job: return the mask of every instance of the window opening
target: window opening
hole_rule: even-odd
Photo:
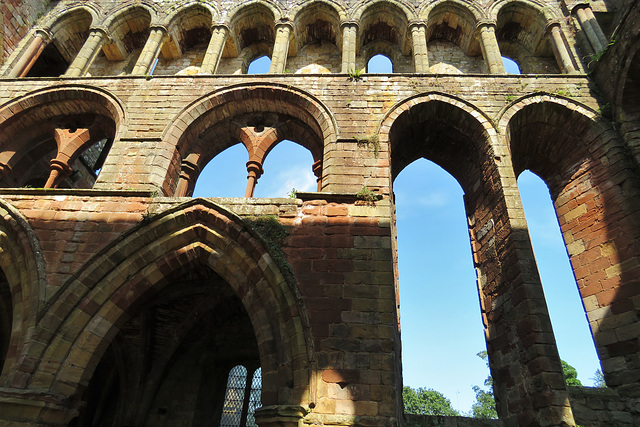
[[[372,56],[368,62],[367,67],[367,73],[393,73],[393,65],[391,60],[387,56],[380,54]]]
[[[520,68],[518,64],[513,60],[512,59],[505,56],[503,56],[502,59],[505,70],[507,74],[521,74]]]
[[[545,294],[560,357],[578,370],[578,378],[585,386],[592,386],[596,370],[601,369],[593,340],[571,266],[549,191],[544,181],[532,172],[526,170],[518,178],[518,184],[534,251]]]
[[[94,178],[97,178],[106,158],[111,146],[111,140],[106,138],[97,142],[88,148],[81,154],[80,158],[82,162],[89,171],[93,172]]]
[[[313,173],[312,166],[314,162],[311,153],[305,148],[289,140],[285,140],[278,143],[267,155],[263,167],[264,172],[258,181],[254,193],[254,197],[287,197],[292,194],[292,190],[303,192],[317,191],[317,179]]]
[[[402,354],[404,387],[433,389],[443,394],[460,414],[468,412],[475,400],[474,385],[482,386],[489,373],[486,363],[476,354],[486,349],[479,303],[476,276],[473,264],[462,189],[455,179],[435,163],[420,158],[400,172],[393,185],[395,198],[399,271],[399,287],[401,300]],[[433,351],[431,344],[435,342],[445,351]],[[437,328],[424,327],[430,324],[438,324]]]
[[[248,154],[246,149],[243,145],[239,143],[223,151],[207,163],[199,175],[194,188],[193,197],[243,197],[244,195],[247,183],[247,174],[246,163],[248,160]]]
[[[149,71],[148,75],[151,76],[152,76],[158,64],[159,60],[159,58],[156,58],[153,62],[153,63]]]
[[[264,74],[268,73],[271,63],[271,59],[267,56],[262,56],[253,60],[249,65],[247,72],[247,74]]]
[[[238,365],[231,369],[228,379],[222,416],[220,423],[220,427],[239,427],[241,424],[242,412],[244,401],[247,377],[247,371],[245,367],[240,365]]]
[[[250,391],[248,412],[247,419],[246,427],[256,427],[257,425],[255,421],[255,410],[261,406],[261,391],[262,387],[261,368],[258,368],[254,373]]]
[[[44,49],[26,76],[29,77],[58,77],[65,73],[70,64],[66,61],[54,43],[49,43]]]

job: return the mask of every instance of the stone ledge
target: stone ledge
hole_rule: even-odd
[[[142,190],[114,190],[92,189],[54,189],[32,188],[4,188],[0,190],[0,197],[8,195],[43,196],[96,196],[119,197],[152,197],[155,193],[154,191]]]
[[[503,426],[502,421],[495,419],[485,419],[455,416],[415,415],[417,414],[405,414],[405,421],[404,425],[407,427],[460,427],[499,427]]]
[[[322,200],[326,201],[330,203],[345,203],[350,204],[355,203],[358,199],[354,193],[340,193],[318,192],[296,192],[296,197],[304,201],[318,200]]]

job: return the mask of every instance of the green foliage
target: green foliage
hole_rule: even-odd
[[[380,150],[380,146],[379,139],[377,134],[373,134],[365,136],[357,136],[353,137],[358,145],[365,145],[373,148],[375,158],[378,158]]]
[[[589,56],[590,59],[589,66],[594,62],[598,62],[607,51],[608,49],[616,43],[616,39],[611,39],[611,40],[604,49],[594,54]]]
[[[568,90],[562,89],[558,89],[553,93],[556,95],[568,97],[573,97],[573,94]]]
[[[363,76],[365,70],[363,69],[357,70],[359,69],[352,68],[349,72],[349,80],[354,82],[362,80]]]
[[[497,419],[498,415],[496,409],[493,387],[493,380],[490,374],[484,382],[484,386],[489,388],[486,390],[476,385],[472,388],[476,395],[476,401],[472,406],[471,411],[471,415],[476,418]],[[577,370],[566,362],[561,360],[563,372],[566,384],[570,386],[582,386],[582,383],[577,378]],[[488,364],[488,355],[486,351],[481,351],[477,355],[481,358]],[[596,378],[603,375],[599,369],[595,374]],[[599,387],[602,385],[596,385]]]
[[[290,198],[295,199],[297,198],[297,190],[294,188],[292,188],[290,192],[286,195]]]
[[[604,104],[599,106],[596,112],[604,117],[611,118],[611,115],[612,111],[610,103],[606,103]]]
[[[473,390],[476,395],[476,402],[473,403],[471,410],[471,415],[476,418],[491,419],[498,419],[493,389],[493,380],[491,374],[484,380],[484,386],[489,388],[486,390],[478,386],[473,386]],[[488,367],[489,365],[487,351],[482,351],[477,354],[477,356],[484,360]]]
[[[245,223],[263,239],[269,249],[269,253],[283,275],[286,281],[292,285],[296,283],[295,276],[292,268],[287,261],[281,246],[288,235],[286,227],[279,222],[277,217],[273,215],[266,215],[264,216],[252,216],[244,219]]]
[[[591,378],[594,384],[594,387],[601,388],[606,388],[607,386],[604,377],[603,372],[599,369],[597,369],[594,374],[594,378]]]
[[[473,390],[476,395],[476,402],[473,403],[471,410],[471,415],[476,418],[489,419],[497,419],[498,416],[495,405],[495,401],[492,388],[488,391],[484,390],[478,386],[473,386]]]
[[[510,103],[511,102],[515,100],[516,98],[516,96],[510,94],[505,97],[506,102]]]
[[[263,216],[254,216],[246,218],[245,221],[264,239],[268,242],[274,243],[278,245],[282,244],[284,240],[288,235],[286,228],[281,224],[279,222],[276,216],[272,215],[267,215]]]
[[[379,196],[370,190],[367,186],[363,186],[363,188],[357,193],[356,194],[356,198],[363,201],[367,202],[372,203],[378,200]]]
[[[565,381],[568,386],[582,386],[581,381],[577,379],[578,374],[576,369],[563,360],[561,360],[563,373]]]
[[[408,414],[428,415],[451,416],[456,416],[460,415],[452,406],[451,401],[441,393],[432,389],[421,388],[415,389],[405,386],[403,390],[404,412]]]

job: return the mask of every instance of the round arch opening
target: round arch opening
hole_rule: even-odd
[[[113,101],[93,92],[73,89],[61,90],[57,96],[53,90],[30,96],[20,100],[8,107],[15,113],[0,124],[0,187],[69,188],[92,188],[96,182],[113,142],[117,136],[117,129],[123,118],[121,109]]]

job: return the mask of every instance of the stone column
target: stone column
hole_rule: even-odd
[[[487,68],[490,74],[504,74],[505,70],[502,59],[495,31],[495,23],[487,21],[483,21],[478,24],[477,28],[479,35],[480,44]]]
[[[64,75],[66,77],[76,77],[85,75],[100,52],[105,43],[110,39],[105,29],[101,28],[94,28],[91,31],[87,39]]]
[[[20,58],[17,62],[11,69],[7,75],[8,78],[25,77],[44,49],[52,40],[52,36],[46,29],[37,29],[34,34],[26,50],[22,54]]]
[[[312,170],[317,179],[317,191],[321,191],[322,185],[322,168],[323,170],[322,160],[318,160],[314,162],[312,166]]]
[[[577,73],[570,55],[565,43],[560,24],[559,22],[550,22],[547,26],[547,32],[549,35],[550,40],[557,62],[563,73],[570,74]]]
[[[229,33],[229,28],[223,24],[212,26],[212,35],[200,69],[200,74],[215,74]]]
[[[502,162],[506,164],[483,165],[482,171],[485,177],[480,182],[480,189],[464,196],[481,307],[497,410],[504,427],[531,425],[542,426],[575,426],[550,319],[517,187],[516,175],[509,162]],[[487,178],[492,172],[500,177],[496,180]],[[498,153],[507,153],[507,149],[498,149]]]
[[[263,173],[262,165],[259,161],[251,160],[246,163],[248,174],[248,180],[245,195],[246,198],[253,197],[254,192],[257,181]]]
[[[604,48],[608,47],[609,41],[595,17],[592,8],[586,5],[584,9],[588,21]]]
[[[56,158],[52,159],[50,163],[51,167],[50,175],[44,187],[45,188],[56,188],[61,180],[72,173],[71,163],[79,156],[81,149],[90,141],[90,133],[88,129],[78,129],[72,132],[67,129],[55,129],[55,138],[58,148]]]
[[[410,28],[412,39],[412,46],[414,62],[414,73],[429,73],[429,68],[428,53],[426,35],[426,25],[422,22],[415,22],[410,24]]]
[[[355,70],[356,64],[357,36],[359,25],[354,21],[350,21],[342,23],[342,73],[345,74]]]
[[[574,11],[585,34],[595,53],[599,53],[605,49],[608,43],[607,39],[596,19],[591,8],[587,3],[576,7]]]
[[[200,170],[196,162],[193,161],[196,159],[189,156],[182,161],[180,174],[178,183],[174,194],[176,197],[191,196],[195,185],[195,178],[199,175]]]
[[[139,57],[131,74],[134,75],[147,75],[149,72],[154,62],[158,57],[164,41],[168,33],[167,29],[162,26],[156,26],[151,29],[149,37]]]
[[[291,405],[274,405],[272,406],[264,406],[255,410],[255,420],[260,427],[296,427],[300,426],[304,417],[309,411],[301,406]]]
[[[285,71],[291,32],[293,28],[289,22],[281,22],[276,25],[276,34],[271,61],[271,65],[269,71],[272,74],[279,74]]]

